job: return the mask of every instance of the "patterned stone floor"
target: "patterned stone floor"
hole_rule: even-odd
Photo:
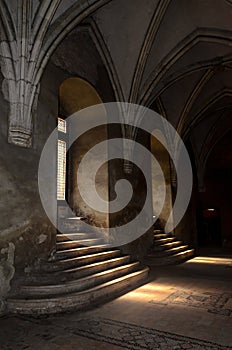
[[[159,303],[167,306],[173,304],[180,305],[184,305],[187,307],[200,308],[205,310],[210,313],[232,317],[232,292],[219,293],[203,292],[200,293],[196,291],[180,290],[173,288],[173,292]],[[151,300],[149,303],[156,304],[156,301]]]
[[[99,350],[121,350],[125,349],[138,350],[180,350],[184,349],[201,350],[232,350],[232,259],[199,257],[179,266],[153,268],[151,275],[151,282],[113,301],[87,312],[66,314],[41,318],[23,317],[5,317],[0,320],[0,350]]]
[[[223,346],[213,343],[171,333],[164,331],[160,331],[150,328],[138,326],[124,322],[116,321],[104,318],[87,318],[79,319],[66,324],[62,318],[57,323],[47,320],[18,319],[12,318],[8,329],[4,330],[4,336],[1,340],[1,350],[42,349],[60,350],[67,349],[89,350],[106,349],[156,350],[156,349],[167,350],[173,349],[178,350],[221,350],[232,349],[232,347]],[[21,326],[17,327],[20,320]]]

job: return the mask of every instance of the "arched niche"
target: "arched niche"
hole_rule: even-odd
[[[66,191],[66,198],[70,206],[76,215],[87,217],[89,221],[101,227],[108,227],[108,215],[88,206],[80,195],[77,179],[77,170],[83,157],[92,147],[100,142],[107,140],[107,119],[105,116],[105,124],[92,129],[79,137],[72,145],[67,155],[67,168]],[[90,83],[83,79],[78,77],[71,77],[62,82],[59,89],[59,114],[61,118],[66,118],[76,112],[88,107],[103,103],[101,98],[95,88]],[[98,193],[104,200],[108,201],[108,164],[103,164],[100,168],[96,176],[96,188]],[[92,158],[90,163],[88,165],[88,171],[91,172],[95,162],[99,162],[101,155],[99,155],[99,159]],[[88,186],[88,174],[86,174],[86,186]],[[86,118],[92,118],[95,116],[86,116]],[[105,147],[105,152],[107,152],[107,147]]]

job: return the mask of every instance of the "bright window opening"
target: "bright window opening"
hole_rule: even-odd
[[[66,169],[66,142],[61,140],[58,140],[57,155],[57,199],[60,200],[65,200],[65,189]]]

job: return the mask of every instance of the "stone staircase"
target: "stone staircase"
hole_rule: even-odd
[[[131,261],[130,256],[121,254],[120,249],[110,248],[96,232],[84,232],[83,225],[83,217],[63,219],[63,223],[66,234],[57,233],[56,251],[49,261],[44,262],[39,271],[35,272],[32,277],[23,280],[19,287],[16,295],[11,295],[7,301],[7,308],[10,313],[28,314],[48,314],[74,310],[84,309],[97,304],[110,300],[139,286],[147,281],[149,269],[143,266],[137,261]]]
[[[143,262],[149,266],[178,264],[188,260],[194,257],[194,249],[191,249],[181,241],[178,241],[175,237],[170,234],[165,233],[159,229],[154,229],[154,237],[153,244]]]

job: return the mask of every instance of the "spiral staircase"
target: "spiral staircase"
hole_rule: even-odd
[[[48,261],[44,262],[39,271],[35,272],[32,277],[23,279],[18,287],[17,294],[9,296],[7,303],[8,312],[12,313],[27,314],[49,314],[67,311],[85,309],[89,307],[114,298],[139,286],[147,281],[148,277],[148,267],[143,266],[137,261],[132,261],[129,255],[123,255],[119,249],[111,249],[96,232],[84,232],[83,217],[77,218],[68,218],[64,219],[62,224],[66,234],[57,233],[56,251],[53,257]]]

